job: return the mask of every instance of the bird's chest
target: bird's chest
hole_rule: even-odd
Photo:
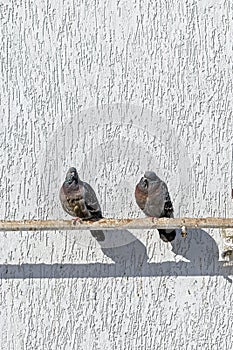
[[[81,192],[77,191],[76,193],[72,193],[72,194],[67,193],[66,198],[69,209],[75,216],[79,217],[83,217],[83,212],[85,209],[85,202],[83,198],[83,196]]]
[[[140,209],[144,210],[148,195],[147,193],[140,190],[139,186],[136,186],[135,194],[136,200],[137,203],[140,208]]]

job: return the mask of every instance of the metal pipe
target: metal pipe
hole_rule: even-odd
[[[12,221],[4,220],[0,220],[0,231],[21,231],[66,230],[101,230],[99,229],[110,230],[135,229],[168,229],[179,228],[183,230],[186,228],[233,228],[233,218],[216,218],[211,217],[207,218],[159,218],[161,219],[149,218],[121,219],[105,218],[95,222],[85,221],[78,222],[74,220],[18,220]]]

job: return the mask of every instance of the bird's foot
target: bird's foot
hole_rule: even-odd
[[[77,217],[73,219],[72,220],[73,225],[77,225],[76,224],[78,221],[81,225],[82,222],[82,219],[79,217]]]
[[[153,222],[159,218],[157,217],[150,217],[153,223],[155,223]]]

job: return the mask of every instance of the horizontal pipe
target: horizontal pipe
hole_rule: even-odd
[[[18,220],[12,221],[4,220],[0,220],[0,231],[21,231],[66,230],[101,230],[99,229],[110,230],[135,229],[158,229],[189,228],[233,228],[233,218],[214,218],[210,217],[208,218],[163,218],[157,219],[147,218],[121,219],[105,218],[95,222],[87,221],[82,221],[80,222],[72,220]]]

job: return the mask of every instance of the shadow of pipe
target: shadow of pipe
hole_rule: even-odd
[[[228,276],[233,275],[233,266],[225,266],[224,262],[218,261],[219,257],[218,246],[212,237],[206,232],[202,230],[189,230],[188,235],[185,239],[181,237],[180,233],[177,229],[177,236],[175,240],[171,242],[174,254],[182,256],[189,260],[189,262],[184,261],[174,262],[148,263],[148,257],[146,249],[143,243],[139,240],[130,232],[126,230],[116,232],[112,231],[103,231],[96,234],[96,230],[94,236],[97,240],[104,254],[111,258],[114,263],[110,264],[95,263],[85,264],[32,264],[10,265],[0,265],[0,278],[6,279],[45,278],[91,278],[132,277],[181,276],[222,276],[230,282],[233,282]]]

